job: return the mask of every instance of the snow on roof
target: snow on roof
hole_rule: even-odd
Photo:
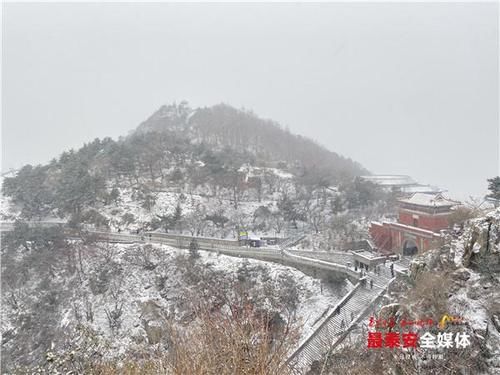
[[[422,193],[418,192],[413,194],[410,198],[400,199],[399,202],[403,203],[407,203],[416,205],[438,207],[445,207],[454,206],[460,203],[458,202],[447,199],[441,194],[434,194]]]
[[[370,176],[361,176],[361,178],[365,180],[379,185],[388,186],[398,186],[411,185],[415,185],[416,183],[410,176],[404,175],[374,175]]]
[[[443,192],[444,190],[440,188],[435,186],[429,185],[416,184],[416,185],[405,186],[401,188],[404,193],[428,193],[426,194],[432,193],[434,194]]]
[[[243,164],[238,170],[239,172],[246,173],[248,177],[261,176],[265,173],[272,173],[278,177],[285,179],[290,179],[294,177],[294,175],[281,169],[268,167],[255,167],[248,164]]]
[[[380,253],[376,253],[371,251],[363,250],[356,250],[358,251],[353,251],[353,255],[357,255],[370,260],[380,258],[386,256],[381,256]]]

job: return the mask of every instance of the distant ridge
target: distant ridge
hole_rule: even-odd
[[[237,109],[226,104],[220,104],[209,107],[192,109],[187,102],[162,106],[145,121],[138,126],[135,133],[148,132],[180,132],[194,141],[206,144],[217,149],[230,148],[247,151],[254,155],[258,164],[265,164],[282,161],[298,169],[314,169],[337,180],[347,179],[357,176],[370,173],[358,163],[327,149],[311,139],[303,136],[293,134],[275,121],[260,118],[251,111]]]

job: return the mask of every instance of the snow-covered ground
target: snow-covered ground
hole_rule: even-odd
[[[201,252],[203,262],[208,262],[212,264],[215,269],[231,273],[236,272],[243,262],[247,262],[251,265],[259,265],[268,269],[272,280],[277,280],[282,274],[288,274],[292,276],[299,292],[300,302],[296,312],[298,320],[302,326],[301,333],[301,339],[308,337],[316,327],[314,324],[323,314],[328,309],[334,306],[353,286],[349,281],[341,285],[333,285],[325,284],[321,285],[322,281],[309,276],[294,268],[268,262],[251,259],[245,260],[223,255],[216,255],[211,252]]]
[[[181,302],[194,286],[186,285],[182,270],[178,267],[176,258],[181,254],[187,254],[187,250],[180,250],[164,245],[155,245],[148,258],[157,266],[150,269],[145,268],[140,255],[141,249],[138,244],[104,245],[100,248],[92,249],[88,248],[83,255],[83,273],[71,276],[65,275],[63,271],[58,272],[52,285],[60,294],[57,323],[61,332],[72,332],[78,323],[82,323],[91,328],[110,345],[109,356],[119,356],[130,350],[142,350],[149,345],[157,345],[151,341],[151,327],[156,327],[161,333],[166,318],[183,321],[185,312]],[[285,276],[292,279],[298,293],[298,302],[296,312],[297,323],[300,327],[301,340],[308,336],[314,329],[313,325],[327,309],[333,306],[352,286],[347,282],[341,285],[321,284],[320,280],[312,278],[293,268],[267,262],[250,259],[242,259],[199,250],[200,257],[197,261],[204,269],[208,269],[228,275],[235,275],[244,263],[251,270],[251,282],[254,287],[267,283],[278,288],[280,280]],[[23,294],[31,296],[25,300],[24,311],[17,310],[7,303],[3,303],[2,331],[18,332],[20,328],[16,322],[21,313],[28,313],[37,306],[40,279],[32,277],[23,287]],[[113,329],[110,324],[109,315],[118,310],[121,310],[119,329]],[[101,292],[95,290],[103,275],[110,275],[105,277],[108,286]],[[264,272],[267,276],[265,281],[259,272]],[[16,344],[15,340],[6,345]]]
[[[12,203],[11,198],[7,197],[2,194],[0,194],[0,221],[10,222],[15,221],[15,220],[19,215],[19,213],[17,209]]]
[[[111,230],[133,231],[147,227],[151,222],[159,216],[172,215],[178,204],[181,208],[183,217],[188,217],[193,211],[202,209],[205,214],[220,212],[230,219],[230,223],[223,229],[207,225],[205,229],[208,235],[227,238],[236,238],[236,232],[232,226],[236,222],[243,222],[250,226],[255,212],[259,207],[264,206],[274,210],[275,202],[271,200],[261,200],[260,202],[252,200],[242,200],[236,209],[230,200],[210,197],[209,195],[197,193],[187,194],[178,191],[178,189],[165,190],[154,193],[156,200],[154,206],[149,210],[141,206],[140,202],[134,198],[134,191],[130,188],[120,188],[120,197],[118,203],[100,207],[98,211],[109,220],[109,225]],[[134,218],[134,222],[126,224],[123,219],[124,214],[131,214]],[[182,229],[183,234],[188,234],[190,228],[187,222]],[[261,235],[275,234],[275,232],[271,233],[262,232]]]

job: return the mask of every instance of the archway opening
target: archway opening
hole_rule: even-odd
[[[412,256],[417,254],[418,252],[418,248],[414,240],[406,240],[403,245],[403,255],[406,256]]]

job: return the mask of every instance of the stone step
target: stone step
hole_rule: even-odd
[[[332,315],[327,322],[316,330],[311,338],[305,346],[296,355],[296,363],[299,369],[304,369],[311,365],[313,361],[321,358],[325,350],[326,350],[337,341],[341,339],[340,334],[346,330],[351,323],[350,319],[351,313],[355,317],[364,312],[369,308],[377,296],[385,287],[384,285],[378,285],[375,281],[373,289],[362,286],[358,288],[344,306],[341,307],[340,314]],[[341,322],[345,319],[344,324]]]

